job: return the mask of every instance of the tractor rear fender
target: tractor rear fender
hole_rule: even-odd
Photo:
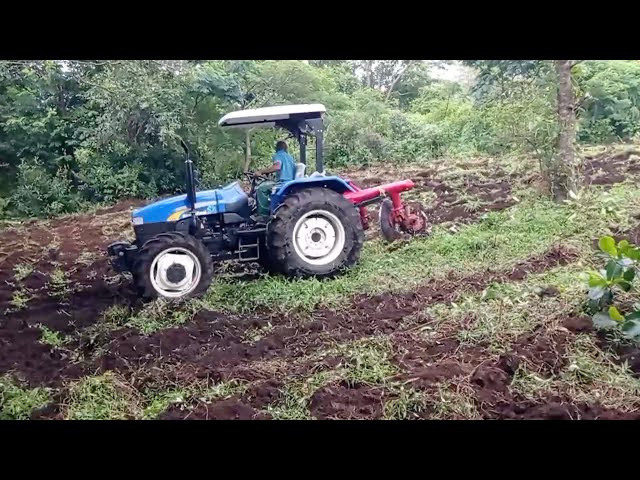
[[[273,212],[287,196],[294,191],[302,189],[319,187],[331,189],[341,194],[348,192],[353,192],[356,190],[345,180],[336,176],[328,176],[324,177],[312,177],[297,179],[287,182],[271,195],[271,211]]]

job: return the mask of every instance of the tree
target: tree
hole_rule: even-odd
[[[360,77],[364,86],[385,91],[389,97],[397,84],[410,69],[422,61],[416,60],[357,60],[352,62],[353,72]]]
[[[557,145],[557,153],[549,169],[549,177],[554,200],[560,202],[566,200],[571,191],[575,192],[577,180],[576,165],[577,161],[575,148],[576,132],[575,98],[573,88],[572,69],[576,62],[572,60],[555,60],[554,64],[557,76],[558,85],[557,92],[557,113],[559,127]]]
[[[533,60],[520,61],[497,60],[493,61],[467,61],[466,64],[476,68],[479,72],[473,91],[479,101],[491,100],[500,103],[510,102],[513,98],[526,97],[534,98],[533,92],[529,92],[532,88],[541,91],[540,95],[553,84],[555,91],[555,128],[552,135],[542,135],[542,144],[536,142],[537,132],[541,130],[549,131],[546,127],[547,121],[544,115],[540,117],[540,127],[534,128],[531,136],[525,139],[540,156],[542,173],[548,180],[551,194],[554,200],[560,202],[565,200],[571,191],[575,191],[577,183],[577,160],[575,148],[576,136],[576,103],[573,86],[572,69],[578,62],[570,60],[556,60],[552,62]],[[524,122],[523,117],[511,121]]]
[[[387,93],[387,98],[391,98],[398,99],[400,110],[407,110],[415,100],[421,96],[422,90],[434,82],[430,75],[430,66],[425,62],[418,62],[405,71],[402,77],[398,79],[394,88]]]

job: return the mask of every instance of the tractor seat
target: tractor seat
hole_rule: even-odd
[[[304,178],[305,171],[306,169],[306,165],[302,163],[296,163],[295,175],[294,179],[299,179]]]

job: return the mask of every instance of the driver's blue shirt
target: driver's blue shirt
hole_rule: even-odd
[[[280,169],[277,173],[278,183],[284,183],[295,179],[295,162],[292,156],[283,150],[279,150],[274,154],[272,158],[273,162],[280,162]]]

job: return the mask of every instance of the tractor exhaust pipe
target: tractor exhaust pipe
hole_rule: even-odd
[[[196,188],[194,176],[193,161],[191,160],[189,150],[185,142],[180,138],[180,143],[185,153],[186,157],[185,163],[186,171],[187,197],[189,205],[191,210],[195,210],[196,198]]]

